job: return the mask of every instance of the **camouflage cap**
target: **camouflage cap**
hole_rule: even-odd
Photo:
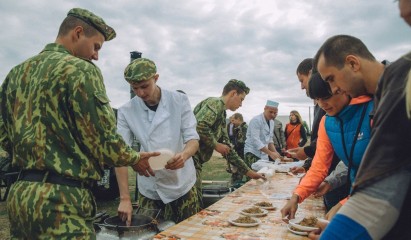
[[[157,72],[156,66],[154,62],[152,60],[145,58],[138,58],[130,63],[126,68],[124,72],[124,78],[129,82],[138,82],[148,80],[154,76]]]
[[[102,18],[89,11],[85,9],[77,8],[73,8],[68,12],[67,16],[72,16],[78,18],[82,20],[93,27],[101,33],[102,33],[105,38],[105,41],[109,41],[115,38],[116,37],[116,33],[113,28],[107,25]]]
[[[245,84],[243,81],[235,79],[231,79],[230,81],[229,79],[229,83],[231,82],[238,86],[241,89],[247,94],[249,94],[250,90]]]

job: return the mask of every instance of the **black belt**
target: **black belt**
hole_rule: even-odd
[[[59,174],[52,172],[44,170],[22,170],[19,175],[18,180],[18,181],[21,180],[33,182],[41,182],[55,184],[64,185],[72,187],[85,188],[89,189],[93,186],[92,182],[83,181],[79,180],[71,179]]]

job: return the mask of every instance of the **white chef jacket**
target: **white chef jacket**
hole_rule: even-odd
[[[186,95],[182,93],[161,89],[161,99],[155,112],[149,109],[141,99],[137,95],[118,109],[117,131],[130,146],[131,146],[134,135],[141,145],[141,151],[155,151],[161,149],[169,149],[175,153],[181,152],[186,142],[193,139],[200,139],[196,131],[196,120],[191,108],[189,101]],[[148,177],[137,175],[138,187],[141,194],[151,199],[157,200],[161,200],[166,204],[175,200],[186,194],[193,186],[196,181],[196,172],[192,158],[188,158],[183,168],[175,170],[164,169],[155,171],[155,176]]]
[[[262,159],[268,160],[268,156],[266,153],[259,151],[264,147],[268,147],[268,143],[273,143],[273,137],[274,121],[269,119],[269,125],[268,125],[263,113],[252,118],[248,126],[244,150],[244,153],[250,152],[251,153]]]

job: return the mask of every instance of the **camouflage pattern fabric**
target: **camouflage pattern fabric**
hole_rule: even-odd
[[[246,154],[245,152],[244,163],[245,161],[247,165],[251,168],[251,165],[257,161],[260,160],[258,159],[260,158],[255,155],[249,152],[247,152]],[[251,179],[247,177],[247,180],[249,180]]]
[[[193,215],[194,215],[200,211],[200,205],[198,201],[198,196],[196,187],[192,187],[190,191],[178,199],[167,204],[165,204],[160,200],[154,200],[150,199],[139,193],[138,200],[138,204],[141,208],[146,209],[160,209],[163,211],[159,214],[166,220],[170,220],[178,223],[188,218]]]
[[[130,148],[116,132],[116,122],[114,112],[110,106],[101,74],[98,68],[92,63],[73,56],[62,46],[53,43],[46,46],[44,50],[39,54],[12,69],[5,80],[0,90],[0,104],[5,120],[0,122],[0,138],[3,149],[13,153],[13,164],[23,169],[30,169],[49,170],[78,180],[100,180],[103,164],[122,166],[131,165],[137,163],[139,159],[139,154]]]
[[[238,126],[233,129],[235,141],[234,139],[234,148],[237,153],[240,157],[244,159],[244,148],[246,137],[247,130],[248,126],[244,121],[242,124]],[[231,181],[232,185],[234,185],[239,184],[243,182],[243,177],[244,175],[239,173],[238,171],[233,171],[232,175],[231,176]]]
[[[139,82],[148,80],[152,78],[157,73],[157,69],[155,64],[152,60],[145,58],[140,58],[131,62],[126,68],[124,72],[124,77],[127,82],[132,83],[137,83]]]
[[[200,136],[199,149],[195,155],[200,162],[202,164],[210,160],[216,144],[225,142],[230,143],[226,128],[226,112],[224,103],[221,98],[215,98],[208,98],[199,103],[194,109],[194,113],[197,120],[197,131]],[[239,168],[239,172],[245,173],[250,169],[238,155],[234,150],[231,150],[226,157],[231,164]]]
[[[96,204],[91,192],[86,189],[70,187],[61,185],[37,182],[17,181],[11,188],[7,201],[7,210],[10,222],[10,234],[13,239],[96,239],[93,225],[93,221],[96,211]]]
[[[234,132],[235,140],[234,148],[238,155],[242,158],[244,158],[244,148],[248,126],[244,121],[240,126],[234,128]]]
[[[197,180],[196,185],[198,194],[201,202],[202,202],[202,186],[201,182],[202,178],[202,164],[210,160],[217,143],[230,143],[226,128],[226,114],[225,105],[222,98],[210,97],[199,103],[194,109],[194,113],[197,120],[197,131],[200,137],[199,145],[199,149],[193,157],[197,173]],[[245,174],[250,169],[236,152],[233,148],[225,157],[229,163],[237,167],[239,174]]]
[[[109,104],[100,70],[91,62],[72,56],[63,46],[53,43],[47,45],[41,53],[27,60],[11,70],[0,88],[0,105],[1,109],[0,132],[0,143],[4,150],[12,154],[12,165],[21,169],[30,169],[45,170],[57,173],[76,180],[85,181],[100,180],[103,164],[119,166],[135,165],[139,160],[140,156],[125,143],[121,136],[116,133],[116,122],[113,110]],[[25,212],[27,221],[35,219],[43,203],[50,204],[50,208],[54,208],[55,214],[67,212],[67,208],[56,208],[56,202],[46,197],[55,197],[49,194],[51,185],[38,186],[37,192],[44,194],[42,198],[32,198],[32,194],[26,194],[15,196],[20,190],[16,187],[23,185],[19,183],[9,195],[9,207],[17,206],[26,201],[32,201],[30,207],[37,210]],[[65,222],[64,218],[55,218],[54,226],[48,226],[49,222],[45,221],[43,227],[32,228],[33,231],[50,227],[57,226],[59,221]],[[76,198],[78,203],[92,205],[83,200],[85,196],[74,192],[69,198]],[[87,222],[88,214],[89,209],[72,213]],[[12,208],[8,210],[14,213],[9,215],[11,223],[21,220]],[[60,198],[67,194],[60,191]],[[85,221],[79,225],[86,225]]]
[[[236,185],[242,183],[243,183],[243,179],[244,175],[237,172],[233,172],[231,175],[231,185]]]
[[[198,200],[200,207],[200,208],[204,208],[203,200],[202,187],[202,164],[199,159],[197,159],[195,155],[191,158],[193,158],[194,164],[196,171],[196,182],[194,186],[195,186],[197,193]]]
[[[85,9],[77,8],[73,8],[68,12],[67,16],[72,16],[78,18],[82,20],[93,27],[101,33],[105,37],[105,41],[109,41],[115,38],[116,37],[116,33],[113,28],[107,25],[102,18],[89,11]]]
[[[5,173],[9,171],[10,171],[11,167],[11,159],[8,153],[2,149],[1,150],[1,146],[0,149],[0,175],[1,173]]]

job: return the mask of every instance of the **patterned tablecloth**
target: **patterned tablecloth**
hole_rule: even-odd
[[[252,180],[214,204],[182,222],[165,230],[157,235],[154,239],[215,239],[240,239],[244,240],[277,239],[309,239],[305,236],[297,235],[288,231],[287,224],[282,221],[280,210],[284,205],[290,196],[292,191],[298,183],[299,178],[290,174],[280,173],[276,173],[269,181],[265,182]],[[229,219],[235,219],[241,216],[240,211],[254,206],[254,204],[262,201],[270,202],[277,208],[274,210],[270,210],[266,216],[260,217],[261,224],[254,227],[238,227],[233,225],[228,222]],[[299,206],[296,217],[313,216],[324,218],[324,206],[321,198],[317,198],[310,197],[301,204]]]

